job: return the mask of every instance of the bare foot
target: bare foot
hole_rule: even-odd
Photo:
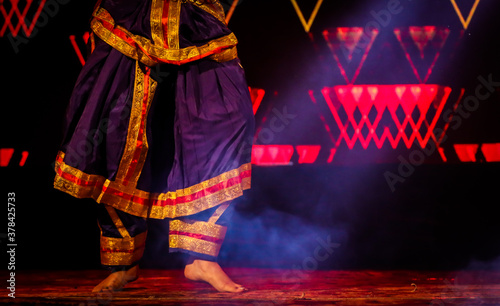
[[[248,289],[240,285],[233,282],[221,268],[218,263],[204,260],[196,259],[190,264],[186,265],[184,272],[185,277],[191,280],[196,281],[204,281],[208,283],[220,292],[242,292]]]
[[[92,290],[93,293],[108,291],[113,292],[121,290],[125,285],[131,282],[136,280],[138,277],[138,267],[137,265],[132,268],[126,271],[120,271],[112,273]]]

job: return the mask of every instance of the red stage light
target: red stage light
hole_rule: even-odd
[[[454,148],[457,155],[461,162],[477,162],[476,156],[479,149],[482,153],[486,162],[500,162],[500,143],[487,143],[485,144],[454,144]]]
[[[29,153],[28,151],[24,151],[23,150],[22,155],[20,162],[19,161],[19,166],[23,167],[25,164],[28,157]]]
[[[252,163],[258,165],[289,165],[292,156],[294,152],[293,146],[289,145],[254,145],[252,151]]]
[[[405,53],[407,59],[410,64],[415,75],[420,83],[426,83],[431,74],[434,67],[439,57],[441,49],[442,49],[449,35],[450,31],[447,27],[425,26],[421,27],[413,26],[405,28],[398,28],[394,29],[394,33]]]
[[[481,149],[486,161],[489,162],[500,162],[500,143],[491,143],[489,144],[482,144]]]
[[[327,43],[335,61],[338,66],[341,73],[347,84],[353,84],[360,72],[374,41],[378,34],[378,30],[374,29],[367,31],[360,27],[337,27],[339,28],[328,29],[323,31],[323,36]],[[359,53],[361,56],[352,57],[355,53]]]
[[[386,139],[395,150],[402,140],[408,149],[416,142],[423,148],[431,138],[437,143],[435,136],[432,132],[441,113],[451,91],[449,87],[437,85],[411,84],[403,84],[399,85],[354,85],[327,87],[323,89],[322,93],[335,121],[340,135],[332,136],[335,140],[335,147],[339,146],[343,139],[351,150],[358,141],[365,150],[372,140],[380,150]],[[393,122],[382,122],[383,114],[389,114]],[[430,123],[427,119],[428,113],[432,109]],[[328,131],[337,130],[329,127]],[[315,98],[311,95],[312,100],[316,103]]]
[[[331,163],[332,162],[336,152],[336,149],[335,148],[331,148],[329,157],[328,158],[327,163]]]
[[[75,35],[70,35],[69,38],[76,54],[82,66],[85,64],[85,60],[76,42]]]
[[[321,149],[321,145],[303,145],[299,146],[295,146],[298,153],[299,157],[298,162],[299,164],[310,163],[314,163],[316,160]]]
[[[5,167],[9,166],[10,163],[14,154],[15,150],[14,148],[0,148],[0,167]],[[24,166],[28,157],[29,153],[28,151],[23,151],[22,154],[21,159],[18,166],[22,167]]]
[[[74,35],[70,35],[69,38],[75,52],[82,66],[85,64],[85,60],[81,50],[76,40],[76,36]],[[82,37],[83,40],[85,44],[87,44],[90,38],[90,34],[89,32],[85,32]]]
[[[477,144],[454,144],[454,148],[459,159],[463,162],[475,162],[476,160],[476,154],[479,147],[479,145]]]
[[[253,88],[249,87],[250,95],[252,101],[253,111],[255,115],[262,101],[265,94],[265,90],[257,88]]]
[[[4,19],[4,23],[0,29],[0,37],[4,36],[8,27],[13,37],[16,37],[19,33],[20,29],[22,28],[27,38],[30,36],[34,28],[42,10],[47,0],[42,0],[38,3],[38,7],[30,23],[27,17],[27,14],[30,8],[33,3],[33,0],[26,0],[24,8],[19,8],[20,0],[10,0],[9,12],[7,12],[3,0],[0,3],[0,12]],[[17,20],[17,24],[14,24],[15,20]]]
[[[1,148],[0,151],[0,166],[3,167],[7,167],[14,152],[14,149],[12,148]]]
[[[420,27],[414,26],[410,26],[408,29],[410,36],[420,52],[420,56],[423,60],[424,56],[424,49],[427,45],[434,37],[436,33],[436,26],[426,26]],[[401,30],[396,28],[398,39],[402,38],[401,37]]]

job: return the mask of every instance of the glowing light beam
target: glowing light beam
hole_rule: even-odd
[[[469,12],[467,19],[465,20],[460,9],[459,8],[455,0],[450,0],[465,30],[467,29],[473,16],[480,1],[481,0],[475,0],[475,1],[470,11]]]
[[[308,21],[306,23],[306,21],[303,15],[302,11],[295,0],[290,0],[298,16],[300,21],[304,28],[307,34],[308,33],[309,33],[311,27],[322,4],[323,0],[318,0],[313,11],[310,16]]]

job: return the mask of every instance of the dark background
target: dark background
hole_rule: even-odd
[[[380,268],[387,269],[500,269],[499,163],[460,163],[453,151],[453,143],[500,143],[500,103],[497,91],[455,129],[449,131],[443,147],[449,158],[447,164],[432,155],[391,191],[383,173],[400,173],[401,165],[396,156],[408,156],[412,149],[391,147],[344,150],[344,156],[349,163],[298,165],[283,167],[254,167],[251,190],[240,200],[220,256],[223,265],[308,269],[320,240],[337,242],[336,250],[313,268],[344,269]],[[8,37],[9,30],[0,40],[2,80],[1,148],[15,148],[15,153],[8,167],[0,168],[2,194],[6,203],[8,192],[16,192],[16,269],[86,269],[99,267],[98,230],[94,214],[96,204],[90,200],[77,200],[52,188],[53,164],[62,135],[62,123],[66,106],[81,66],[68,37],[75,34],[80,47],[84,49],[82,34],[88,31],[93,2],[73,1],[51,1],[53,6],[29,38],[19,41]],[[325,0],[308,35],[304,30],[290,2],[286,0],[242,0],[229,24],[239,39],[239,54],[250,86],[266,90],[266,95],[256,116],[257,126],[265,128],[264,111],[270,107],[288,106],[289,112],[300,116],[274,138],[276,144],[318,144],[328,148],[327,135],[306,92],[344,83],[320,34],[324,29],[341,26],[364,26],[374,18],[369,12],[386,9],[388,1],[343,1]],[[402,13],[392,16],[389,24],[381,29],[358,79],[357,84],[412,84],[417,82],[392,31],[395,27],[432,25],[449,27],[450,37],[428,83],[452,87],[454,94],[463,87],[466,95],[474,94],[480,76],[492,75],[494,80],[500,80],[498,0],[482,0],[468,28],[459,40],[463,28],[449,0],[401,0]],[[153,220],[145,256],[144,267],[157,268],[179,267],[179,255],[167,255],[167,246],[159,222]],[[307,19],[316,1],[298,1]],[[456,0],[465,16],[474,1]],[[23,168],[17,165],[23,151],[29,151],[29,156]]]

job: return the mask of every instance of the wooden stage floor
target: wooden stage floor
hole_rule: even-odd
[[[0,303],[12,305],[200,305],[253,305],[257,306],[284,305],[500,305],[500,271],[448,271],[444,272],[404,271],[315,271],[227,268],[226,272],[237,282],[246,286],[249,290],[241,294],[219,293],[206,284],[188,281],[184,278],[181,270],[143,270],[139,279],[129,285],[122,291],[116,293],[93,296],[90,292],[94,285],[106,276],[106,271],[18,271],[16,275],[16,299],[1,296]]]

